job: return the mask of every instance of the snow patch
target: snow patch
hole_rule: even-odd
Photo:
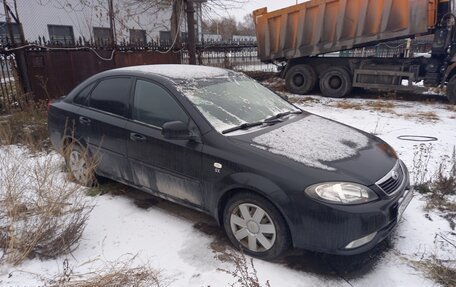
[[[275,154],[281,155],[311,167],[327,170],[336,170],[324,163],[343,159],[355,156],[359,150],[367,146],[369,140],[365,135],[353,129],[317,116],[311,115],[299,121],[289,124],[257,137],[252,140],[259,145],[251,145],[258,148],[260,146]]]
[[[144,65],[140,66],[133,66],[116,69],[116,70],[121,71],[127,71],[140,72],[154,74],[158,74],[167,77],[175,79],[182,79],[186,80],[204,78],[210,78],[224,76],[229,76],[230,71],[220,68],[209,67],[205,66],[189,65]]]

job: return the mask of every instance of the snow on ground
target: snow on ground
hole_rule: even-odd
[[[66,258],[74,271],[84,273],[98,268],[101,261],[114,261],[127,254],[138,255],[134,264],[146,263],[159,270],[172,281],[171,286],[227,286],[235,281],[231,276],[217,269],[234,270],[233,264],[226,260],[222,260],[229,245],[222,232],[211,218],[195,211],[134,191],[128,191],[129,196],[108,194],[94,198],[95,206],[79,247],[73,254],[52,260],[41,261],[37,259],[29,260],[17,267],[3,266],[0,270],[0,286],[43,286],[41,278],[50,278],[62,271],[63,262]],[[272,263],[259,260],[253,260],[261,282],[270,281],[271,286],[434,286],[438,285],[426,277],[421,270],[412,267],[408,260],[419,260],[435,254],[440,258],[456,259],[455,248],[444,243],[439,234],[455,241],[456,236],[445,219],[436,211],[424,211],[425,202],[422,197],[417,195],[407,209],[402,220],[390,239],[368,254],[351,257],[330,256],[301,251],[292,252],[282,260]],[[456,112],[448,110],[446,105],[391,101],[395,106],[386,112],[365,108],[359,110],[336,108],[338,100],[325,99],[311,96],[310,100],[302,101],[300,106],[310,112],[351,125],[368,132],[373,132],[392,145],[410,169],[413,162],[414,147],[418,143],[399,140],[399,135],[423,135],[437,137],[439,141],[433,142],[431,169],[435,170],[442,155],[450,155],[456,142]],[[374,100],[349,99],[345,101],[363,105]],[[439,119],[429,120],[422,116],[430,112],[435,113]]]

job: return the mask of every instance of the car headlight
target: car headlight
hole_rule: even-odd
[[[324,201],[329,203],[351,205],[366,203],[374,200],[378,199],[377,194],[367,187],[359,184],[346,182],[329,182],[327,183],[322,183],[313,185],[307,188],[305,191],[308,195],[317,200]]]

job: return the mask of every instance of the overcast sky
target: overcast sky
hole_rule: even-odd
[[[250,14],[256,9],[264,7],[268,7],[268,11],[271,11],[290,6],[296,4],[296,0],[251,0],[240,6],[243,6],[236,9],[232,9],[229,11],[218,13],[222,16],[226,16],[230,15],[236,17],[236,19],[241,20],[246,14]],[[298,3],[306,2],[303,0],[299,0]]]

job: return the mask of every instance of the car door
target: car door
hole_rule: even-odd
[[[75,139],[83,145],[86,145],[88,139],[90,135],[90,130],[85,121],[80,119],[80,111],[88,108],[89,96],[94,87],[96,86],[97,82],[92,82],[83,88],[74,98],[72,103],[77,107],[71,115],[67,117],[65,124],[64,131],[65,134]]]
[[[88,107],[79,109],[79,124],[85,128],[87,136],[86,140],[89,146],[91,152],[97,161],[97,173],[110,178],[122,181],[130,181],[131,175],[126,156],[126,142],[129,135],[125,128],[129,109],[130,96],[132,83],[132,78],[128,77],[109,77],[99,81],[91,92],[88,101]]]
[[[201,156],[202,144],[194,141],[182,140],[166,140],[161,133],[161,128],[164,123],[172,121],[181,121],[185,123],[193,123],[188,115],[168,90],[156,82],[141,79],[137,79],[134,88],[131,118],[126,127],[130,134],[127,144],[128,160],[130,164],[134,183],[152,191],[157,191],[167,196],[195,206],[202,206],[201,169]]]

